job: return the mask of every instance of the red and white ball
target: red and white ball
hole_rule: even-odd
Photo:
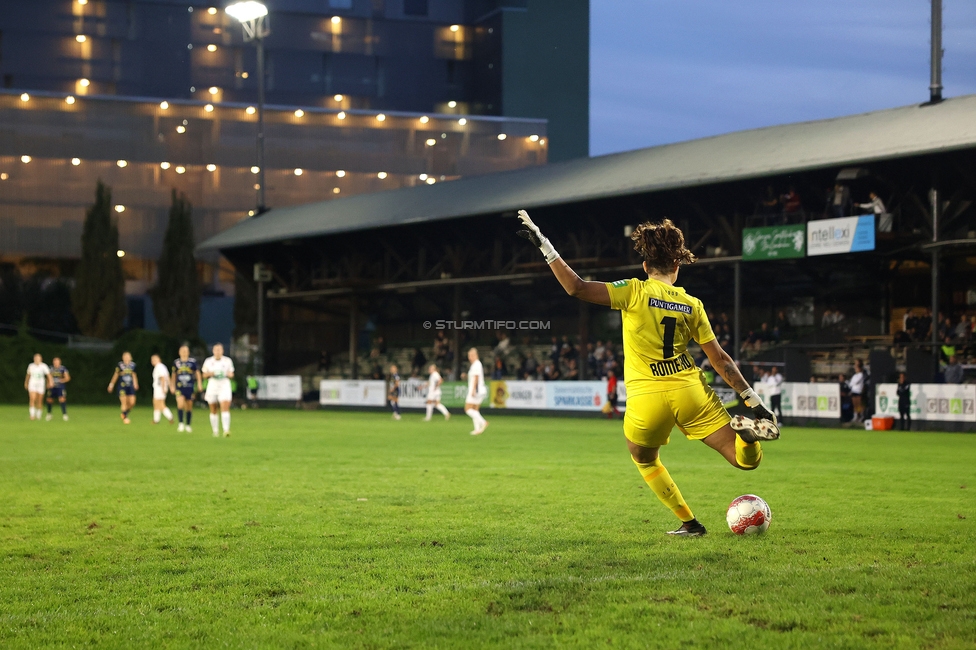
[[[761,498],[755,495],[747,494],[735,498],[729,506],[727,513],[727,522],[731,531],[738,535],[750,535],[762,533],[768,528],[771,520],[771,511],[767,503]]]

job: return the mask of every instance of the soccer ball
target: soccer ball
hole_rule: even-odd
[[[768,528],[771,520],[771,511],[767,503],[761,498],[755,495],[743,495],[734,499],[729,506],[727,513],[727,522],[731,531],[738,535],[749,535],[762,533]]]

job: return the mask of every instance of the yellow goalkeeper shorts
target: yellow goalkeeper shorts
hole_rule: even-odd
[[[703,379],[700,383],[648,394],[628,395],[624,420],[624,435],[632,442],[643,447],[658,447],[669,444],[671,430],[676,424],[688,439],[701,440],[730,423],[731,418],[715,391]]]

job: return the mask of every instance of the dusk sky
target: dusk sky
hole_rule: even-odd
[[[591,156],[770,125],[826,118],[923,102],[928,99],[930,0],[595,0],[591,2]],[[976,93],[976,0],[944,0],[944,97]]]

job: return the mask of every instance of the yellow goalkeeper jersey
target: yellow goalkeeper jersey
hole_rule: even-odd
[[[701,301],[687,294],[684,289],[672,286],[654,279],[635,279],[607,283],[612,308],[621,311],[622,318],[624,362],[624,378],[628,396],[666,391],[700,383],[699,371],[686,347],[692,338],[702,345],[715,338]]]

